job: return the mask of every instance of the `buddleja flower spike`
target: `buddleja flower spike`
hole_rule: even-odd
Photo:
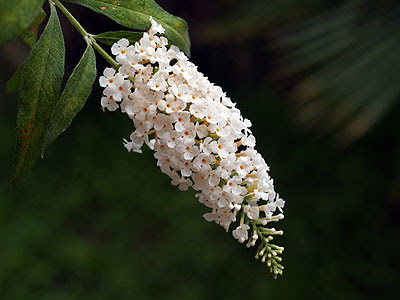
[[[89,97],[97,73],[95,51],[113,67],[106,68],[99,80],[100,86],[104,88],[100,106],[111,111],[122,110],[133,122],[135,129],[124,144],[129,151],[140,152],[145,143],[153,152],[161,171],[171,178],[172,184],[185,191],[190,187],[197,191],[196,198],[211,210],[203,216],[208,221],[217,223],[228,231],[232,224],[234,238],[250,247],[259,245],[255,256],[265,262],[275,277],[282,273],[283,267],[280,263],[283,248],[271,243],[274,236],[284,234],[267,225],[283,218],[282,210],[285,203],[274,190],[273,181],[268,174],[269,168],[262,157],[255,149],[256,141],[250,130],[251,122],[241,116],[241,112],[219,87],[211,83],[186,56],[191,51],[187,25],[185,21],[166,12],[153,0],[49,0],[50,14],[45,28],[37,42],[38,25],[47,18],[42,8],[46,0],[7,2],[6,9],[9,18],[0,19],[0,28],[7,29],[0,32],[0,44],[19,36],[32,48],[28,57],[9,81],[7,88],[10,92],[18,90],[19,96],[15,154],[10,189],[16,187],[34,166],[38,158],[56,138],[68,128]],[[106,32],[95,35],[88,33],[61,2],[69,2],[86,7],[109,18],[123,26],[133,30],[149,30],[143,33],[128,31]],[[86,50],[61,91],[65,68],[65,44],[57,11],[61,11],[87,43]],[[99,43],[112,45],[111,51],[115,58],[109,55]],[[157,16],[157,23],[150,15]]]
[[[99,81],[104,90],[101,106],[113,112],[119,108],[133,121],[135,129],[128,140],[123,140],[127,150],[141,153],[141,148],[145,144],[154,151],[154,156],[160,169],[172,179],[172,184],[184,191],[191,187],[197,191],[196,198],[212,210],[203,217],[208,221],[217,223],[228,231],[231,224],[238,223],[232,233],[234,238],[248,247],[259,245],[255,256],[265,262],[275,277],[282,274],[283,267],[280,263],[283,248],[271,243],[274,235],[282,235],[284,232],[267,227],[268,223],[277,221],[284,218],[282,210],[285,203],[274,190],[273,181],[268,174],[269,168],[262,157],[255,149],[256,141],[250,130],[251,122],[243,118],[233,102],[227,97],[220,87],[212,84],[176,46],[167,47],[168,39],[157,34],[164,34],[164,28],[150,17],[152,26],[139,41],[130,46],[128,39],[121,39],[112,46],[112,52],[120,66],[118,72],[111,68],[106,68]]]

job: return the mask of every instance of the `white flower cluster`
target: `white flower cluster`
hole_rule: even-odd
[[[220,87],[212,84],[175,45],[167,49],[168,39],[156,35],[164,33],[164,28],[151,18],[152,26],[136,44],[130,46],[128,40],[122,39],[112,47],[112,52],[121,66],[117,73],[111,68],[106,69],[100,79],[100,85],[105,88],[101,105],[111,111],[121,108],[122,112],[127,114],[134,124],[135,130],[130,137],[130,141],[124,140],[126,149],[141,153],[141,147],[145,144],[155,151],[154,155],[161,170],[172,179],[172,184],[178,186],[180,190],[187,190],[189,186],[196,190],[199,201],[212,210],[203,217],[208,221],[213,221],[228,230],[231,223],[240,218],[240,224],[233,232],[233,236],[241,243],[248,241],[248,246],[254,246],[257,240],[262,241],[256,257],[261,256],[267,263],[275,275],[281,273],[283,267],[276,262],[281,259],[276,255],[282,253],[283,248],[269,243],[274,235],[283,233],[264,226],[269,222],[283,219],[282,209],[285,203],[274,190],[273,181],[268,174],[269,168],[260,154],[254,149],[256,141],[250,130],[251,122],[243,118],[233,102],[227,97]],[[249,230],[253,231],[249,239]]]

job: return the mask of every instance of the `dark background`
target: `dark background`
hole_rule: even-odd
[[[0,100],[0,299],[333,299],[400,299],[399,277],[400,147],[400,108],[397,93],[389,106],[382,95],[390,88],[396,89],[400,83],[395,63],[382,64],[378,71],[373,68],[383,60],[396,62],[399,55],[394,43],[375,59],[366,60],[357,74],[343,78],[347,71],[360,66],[358,58],[374,53],[367,45],[345,66],[342,58],[353,49],[333,41],[321,41],[318,49],[313,43],[320,40],[311,32],[308,41],[285,43],[287,39],[301,39],[302,28],[323,29],[330,19],[338,20],[346,14],[357,16],[350,22],[352,30],[342,24],[335,25],[337,30],[323,35],[335,34],[336,41],[361,39],[358,27],[375,18],[385,21],[362,37],[363,42],[375,34],[382,38],[372,45],[380,45],[395,34],[400,35],[400,28],[389,22],[399,5],[391,1],[381,1],[377,11],[373,1],[359,1],[344,12],[339,9],[345,1],[248,1],[239,5],[236,1],[157,1],[168,11],[188,21],[192,43],[192,59],[211,80],[222,87],[252,123],[258,149],[270,166],[276,189],[286,201],[285,219],[275,225],[286,233],[275,241],[284,247],[284,276],[274,280],[265,265],[253,258],[255,249],[247,249],[214,223],[207,223],[201,216],[208,210],[194,199],[194,192],[179,192],[158,169],[149,149],[142,154],[127,153],[121,143],[133,129],[130,120],[120,113],[103,113],[100,108],[101,91],[97,81],[87,104],[70,127],[49,149],[20,187],[10,192],[8,186],[14,147],[14,131],[17,108],[17,94],[5,94],[5,83],[29,52],[18,39],[1,47]],[[325,127],[325,120],[337,121],[334,108],[359,101],[357,90],[365,96],[378,92],[365,106],[381,113],[375,121],[365,120],[361,131],[345,125]],[[83,8],[66,5],[90,33],[121,29],[118,25]],[[85,49],[85,44],[60,13],[67,49],[67,73],[71,72]],[[295,63],[314,59],[328,47],[335,53],[299,70]],[[299,122],[304,106],[316,112],[305,123]],[[320,71],[328,64],[333,68],[328,79]],[[99,74],[107,65],[98,57]],[[312,85],[303,86],[306,78],[313,78]],[[322,112],[317,108],[329,102],[328,108]],[[346,123],[358,117],[350,113]],[[342,98],[340,86],[348,97]],[[312,25],[303,25],[310,20]]]

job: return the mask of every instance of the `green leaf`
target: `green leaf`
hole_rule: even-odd
[[[40,153],[46,130],[52,112],[59,98],[64,71],[65,50],[63,37],[60,24],[55,7],[51,4],[51,15],[44,31],[39,40],[33,48],[24,65],[21,77],[16,133],[16,145],[15,154],[11,177],[11,189],[21,182],[26,175],[32,168],[35,164]]]
[[[139,40],[143,35],[141,32],[120,31],[114,31],[116,32],[107,32],[92,36],[96,39],[96,40],[108,45],[112,45],[120,40],[120,39],[125,38],[129,40],[130,44],[133,44]]]
[[[12,1],[8,0],[0,0],[0,45],[18,36],[22,32],[32,25],[36,17],[40,14],[42,6],[45,0],[16,0]]]
[[[178,47],[190,57],[190,42],[187,23],[182,19],[170,14],[164,10],[153,0],[120,0],[116,1],[112,0],[66,0],[66,1],[87,7],[98,13],[103,14],[119,24],[131,29],[145,31],[149,29],[151,25],[148,17],[152,16],[154,20],[161,24],[166,30],[165,35],[168,39],[171,45],[175,45]]]
[[[35,20],[31,27],[21,34],[20,37],[30,48],[33,48],[36,42],[37,38],[38,29],[39,25],[43,22],[46,17],[46,13],[42,10],[40,14]],[[14,73],[7,83],[7,87],[6,89],[7,93],[12,93],[18,90],[21,81],[21,77],[23,69],[25,63],[24,63],[19,66],[19,67]]]
[[[42,152],[50,144],[64,131],[69,127],[72,121],[85,104],[91,92],[93,84],[97,75],[95,54],[92,46],[88,45],[88,46],[80,61],[73,71],[60,98],[59,102],[57,103],[51,116],[45,139],[42,148]]]
[[[32,25],[27,29],[23,31],[20,35],[21,40],[25,43],[31,48],[33,48],[37,40],[38,29],[41,23],[45,20],[46,16],[46,14],[44,10],[42,10],[38,16],[35,19]]]
[[[7,93],[12,93],[18,90],[20,86],[21,78],[23,70],[25,63],[24,63],[19,66],[19,67],[14,73],[10,79],[8,80],[6,89]]]

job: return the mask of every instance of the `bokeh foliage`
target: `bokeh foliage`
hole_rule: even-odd
[[[35,23],[35,18],[40,14],[42,6],[45,0],[18,0],[14,1],[0,0],[0,18],[1,22],[0,33],[0,45],[20,35],[25,33],[26,29],[34,23]]]
[[[120,138],[129,134],[130,122],[116,114],[103,114],[93,106],[85,109],[71,129],[71,133],[61,137],[59,143],[50,148],[45,158],[20,188],[11,193],[7,191],[8,168],[1,168],[0,225],[0,296],[4,299],[93,299],[153,299],[157,297],[164,299],[238,299],[268,296],[283,299],[369,299],[399,295],[397,283],[399,261],[398,222],[393,211],[399,204],[392,194],[396,185],[394,175],[399,174],[400,162],[392,163],[397,154],[392,149],[400,144],[391,138],[400,113],[394,115],[375,131],[368,142],[345,153],[338,153],[327,145],[312,143],[296,135],[284,121],[284,111],[279,98],[262,88],[253,94],[252,107],[246,107],[245,115],[252,118],[263,155],[269,160],[278,189],[290,202],[286,209],[286,219],[280,223],[286,234],[280,241],[286,248],[284,256],[286,268],[284,276],[277,280],[271,279],[265,266],[251,257],[252,250],[242,247],[220,227],[204,221],[201,216],[207,210],[195,200],[193,193],[180,193],[157,168],[149,150],[140,155],[126,153]],[[2,114],[1,123],[2,150],[1,160],[5,166],[12,156],[13,134],[12,117]],[[374,151],[383,144],[389,146],[377,155]],[[244,100],[247,91],[234,95]],[[275,129],[266,135],[265,128]],[[262,100],[267,94],[269,101]]]
[[[391,0],[379,1],[360,0],[344,1],[323,1],[307,0],[303,1],[283,0],[260,1],[251,0],[231,8],[222,19],[218,19],[208,24],[201,36],[204,44],[237,42],[239,44],[256,41],[264,44],[264,52],[272,52],[278,55],[274,68],[268,73],[270,82],[272,77],[280,88],[286,91],[293,101],[291,109],[294,123],[306,132],[317,136],[330,135],[335,143],[340,146],[348,146],[364,135],[394,107],[400,98],[400,42],[399,38],[400,18],[400,2]]]

